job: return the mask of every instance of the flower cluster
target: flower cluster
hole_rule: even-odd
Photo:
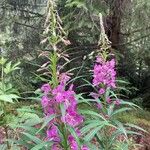
[[[115,59],[107,60],[99,56],[98,56],[96,60],[96,62],[94,66],[93,75],[93,85],[97,88],[98,92],[96,93],[91,93],[91,96],[95,98],[96,99],[104,95],[105,94],[107,89],[112,89],[116,88],[116,78],[115,63]],[[107,94],[108,97],[106,97],[106,101],[109,105],[112,101],[112,100]],[[114,103],[117,105],[121,104],[120,103],[120,100],[117,99]],[[98,104],[98,108],[101,108],[102,107],[101,104]]]
[[[75,127],[79,125],[83,121],[83,117],[82,116],[78,114],[77,109],[77,101],[75,97],[75,93],[72,88],[74,87],[71,85],[68,90],[65,90],[63,85],[61,84],[57,86],[52,92],[52,93],[57,104],[64,104],[65,112],[66,112],[64,117],[63,115],[61,119],[62,121],[62,122],[67,124],[73,127]]]
[[[70,136],[69,134],[68,139],[70,146],[71,150],[78,150],[78,145],[75,139],[71,134]]]
[[[47,132],[47,140],[55,142],[52,148],[53,150],[57,150],[59,146],[59,142],[61,141],[59,133],[58,126],[62,124],[65,124],[72,127],[76,130],[78,127],[83,121],[83,117],[78,113],[77,108],[77,101],[75,97],[75,93],[73,90],[73,85],[71,85],[68,89],[67,91],[65,88],[66,82],[71,78],[64,73],[60,75],[59,81],[59,85],[52,89],[50,85],[51,84],[44,84],[41,88],[42,92],[43,90],[44,95],[41,100],[42,108],[43,106],[45,116],[48,117],[52,115],[56,115],[60,117],[57,117],[51,121],[50,121]],[[70,145],[71,150],[78,150],[78,145],[72,135],[68,136],[68,141]],[[63,106],[63,111],[64,113],[61,112],[60,106]],[[61,148],[58,149],[61,150]]]
[[[115,83],[116,79],[115,62],[115,60],[113,59],[109,61],[104,61],[102,58],[98,57],[96,62],[97,62],[94,67],[94,73],[93,77],[94,77],[93,81],[93,85],[97,86],[101,85],[105,87],[109,87],[114,88],[116,87]],[[105,92],[104,89],[100,89],[100,94],[103,94]]]
[[[78,150],[78,145],[75,139],[72,135],[69,135],[68,138],[69,143],[71,150]],[[81,150],[89,150],[89,149],[86,145],[82,145],[81,148]]]

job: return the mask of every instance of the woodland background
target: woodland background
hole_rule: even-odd
[[[67,67],[71,68],[73,67],[84,66],[81,68],[84,68],[74,72],[74,76],[80,76],[83,72],[88,76],[87,68],[89,67],[91,63],[89,57],[84,57],[89,55],[93,51],[98,48],[98,38],[100,34],[100,23],[97,14],[101,13],[103,14],[105,30],[112,46],[112,50],[116,55],[119,65],[117,66],[118,76],[130,82],[126,87],[127,99],[131,99],[132,101],[145,108],[150,109],[150,32],[150,0],[59,0],[57,7],[58,12],[62,20],[61,20],[63,28],[68,36],[67,40],[64,39],[64,42],[70,41],[71,44],[60,47],[68,51],[71,58],[76,58]],[[4,53],[10,60],[21,60],[21,72],[15,75],[13,80],[21,92],[30,91],[34,90],[42,84],[38,77],[35,79],[35,73],[38,74],[37,70],[41,64],[45,61],[40,58],[39,55],[42,51],[50,51],[52,47],[47,47],[46,44],[41,44],[41,41],[46,38],[43,36],[44,24],[46,17],[47,0],[0,0],[0,51]],[[83,88],[84,92],[91,90]],[[80,85],[82,81],[79,81],[76,84]]]

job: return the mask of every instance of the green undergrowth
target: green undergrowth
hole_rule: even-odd
[[[150,111],[137,109],[138,110],[133,110],[121,113],[120,113],[116,116],[116,120],[117,119],[124,123],[130,123],[138,125],[149,126],[150,128]],[[84,104],[83,106],[83,104],[79,106],[80,108],[88,110],[92,110],[94,108],[89,106],[90,105]]]
[[[128,123],[132,123],[138,125],[150,126],[150,111],[142,110],[134,110],[132,111],[123,113],[118,115],[117,118],[123,122]]]
[[[125,112],[121,113],[120,113],[116,116],[116,120],[117,119],[122,122],[125,123],[130,123],[135,124],[141,126],[145,128],[150,128],[150,111],[142,110],[139,109],[135,110]],[[13,113],[15,117],[21,115],[19,114],[18,114],[17,110],[22,107],[25,109],[29,109],[30,107],[30,109],[39,110],[40,112],[41,106],[40,108],[40,104],[35,103],[32,101],[33,102],[25,101],[20,101],[19,103],[9,106],[8,107],[9,111],[10,109],[11,118]],[[86,104],[81,104],[83,105],[79,105],[80,109],[92,110],[93,108],[93,107]]]

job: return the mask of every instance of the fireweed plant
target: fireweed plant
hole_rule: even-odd
[[[138,134],[138,133],[128,130],[132,127],[142,130],[142,129],[134,125],[128,124],[125,125],[114,117],[119,113],[130,110],[131,108],[125,106],[129,105],[135,107],[135,105],[129,102],[125,102],[117,97],[117,95],[113,91],[117,90],[116,69],[116,62],[113,54],[107,49],[103,49],[97,54],[93,70],[92,69],[93,74],[92,87],[97,91],[89,94],[94,98],[92,99],[86,99],[82,97],[82,94],[76,94],[73,88],[73,84],[69,85],[68,84],[71,78],[67,73],[60,73],[58,69],[57,70],[58,57],[56,52],[51,53],[50,60],[51,79],[49,82],[42,85],[41,90],[43,93],[41,100],[41,104],[43,109],[45,120],[48,120],[47,124],[46,135],[45,140],[51,142],[51,150],[87,150],[95,148],[96,149],[111,150],[109,149],[115,150],[118,144],[126,147],[128,150],[132,145],[128,137],[129,134]],[[78,103],[85,103],[91,106],[83,109],[78,108]]]
[[[92,83],[85,80],[89,86],[90,86],[96,91],[89,94],[89,95],[94,98],[88,99],[83,98],[81,93],[78,99],[79,103],[85,103],[89,105],[84,108],[79,110],[81,114],[85,117],[83,124],[80,130],[81,136],[86,143],[90,143],[90,149],[112,150],[116,150],[119,144],[119,149],[127,150],[133,148],[129,136],[131,134],[140,134],[131,130],[131,129],[135,128],[144,131],[139,127],[132,124],[125,124],[121,122],[117,119],[117,115],[126,111],[128,111],[132,108],[136,109],[138,106],[130,102],[124,101],[120,98],[117,98],[119,94],[115,94],[118,88],[118,82],[123,82],[116,79],[116,64],[115,55],[111,51],[110,43],[105,33],[102,20],[102,16],[100,14],[101,32],[100,41],[99,43],[101,46],[100,50],[97,50],[96,60],[95,61],[92,72],[93,76]]]
[[[107,60],[105,59],[107,58],[102,57],[104,55],[100,56],[97,56],[96,62],[94,66],[93,75],[93,86],[97,87],[98,93],[92,93],[92,95],[95,99],[99,97],[104,97],[102,96],[106,93],[107,89],[115,89],[116,87],[116,78],[115,63],[115,59]],[[110,97],[107,97],[105,102],[105,104],[108,103],[112,102],[111,101]],[[115,102],[119,104],[119,100],[115,101]]]
[[[51,79],[48,83],[44,84],[41,88],[43,95],[41,99],[41,103],[44,111],[45,118],[50,118],[49,122],[48,123],[46,132],[47,136],[46,135],[46,140],[52,142],[51,150],[77,150],[79,149],[84,150],[88,150],[88,147],[85,145],[80,143],[78,136],[80,136],[80,132],[79,127],[83,122],[84,120],[83,116],[78,113],[77,104],[76,94],[73,89],[73,84],[67,86],[67,82],[70,80],[70,76],[66,73],[61,73],[58,69],[58,60],[63,57],[61,53],[60,55],[60,50],[57,46],[58,42],[62,41],[65,45],[69,42],[62,37],[62,34],[64,34],[64,31],[62,27],[60,29],[60,25],[57,13],[53,13],[56,12],[56,3],[50,0],[48,2],[48,12],[50,14],[46,16],[51,16],[51,18],[47,18],[46,20],[46,24],[48,24],[48,28],[50,25],[50,30],[47,31],[46,31],[48,35],[50,31],[50,44],[53,50],[50,55],[50,64],[48,65],[50,69]]]
[[[82,109],[80,109],[80,113],[85,116],[85,120],[80,130],[81,134],[81,136],[86,143],[91,143],[90,148],[91,149],[111,150],[115,150],[118,149],[118,144],[119,146],[119,150],[123,149],[124,150],[132,149],[133,147],[131,146],[136,146],[133,142],[131,138],[129,138],[130,136],[135,134],[140,135],[139,133],[131,129],[134,129],[141,130],[145,132],[144,130],[137,126],[132,124],[125,124],[121,122],[117,119],[117,115],[120,113],[127,112],[125,111],[130,111],[132,107],[136,110],[136,105],[130,102],[124,101],[122,99],[118,98],[117,94],[114,93],[115,90],[117,90],[118,82],[116,78],[116,62],[114,56],[109,50],[103,49],[104,50],[100,51],[96,57],[95,63],[92,71],[93,73],[93,77],[92,84],[87,81],[92,88],[96,91],[89,94],[95,99],[86,99],[82,97],[82,95],[79,96],[79,103],[85,103],[89,106]]]
[[[135,106],[134,104],[126,102],[118,98],[114,92],[117,88],[116,75],[116,61],[114,56],[110,50],[110,43],[106,36],[104,28],[102,22],[102,18],[100,14],[101,30],[101,34],[100,39],[101,49],[97,51],[96,59],[93,70],[93,78],[92,83],[88,83],[94,88],[96,92],[88,94],[94,98],[90,99],[86,99],[82,97],[82,94],[76,94],[73,88],[73,84],[69,85],[68,84],[71,78],[67,73],[60,73],[58,66],[59,59],[61,56],[58,52],[57,43],[52,40],[51,44],[54,51],[50,55],[50,62],[47,68],[50,68],[51,80],[44,84],[41,88],[43,95],[41,99],[41,104],[43,109],[44,115],[47,121],[46,138],[45,140],[51,142],[51,150],[87,150],[92,149],[115,150],[115,148],[121,142],[124,147],[124,144],[127,150],[131,144],[128,139],[128,134],[136,134],[128,129],[128,127],[132,127],[141,129],[133,125],[124,125],[115,118],[117,114],[132,109],[125,105]],[[78,108],[78,104],[87,103],[90,107],[82,109]],[[56,32],[51,32],[55,35],[52,37],[57,36]],[[122,139],[119,141],[120,137]]]
[[[136,108],[137,106],[129,102],[126,102],[117,97],[114,91],[117,90],[116,69],[116,61],[114,56],[110,50],[110,43],[106,36],[104,28],[102,22],[102,18],[100,14],[101,32],[99,43],[101,45],[101,49],[97,51],[96,56],[96,60],[92,70],[93,74],[93,78],[92,83],[85,80],[87,82],[86,85],[90,86],[96,91],[88,94],[93,98],[88,99],[84,98],[82,93],[76,94],[74,88],[73,84],[69,84],[71,80],[70,75],[66,72],[62,72],[59,68],[59,62],[60,58],[64,57],[57,46],[61,40],[65,44],[70,43],[62,37],[62,29],[57,21],[57,13],[55,9],[54,1],[48,0],[48,17],[52,17],[45,20],[47,25],[45,33],[48,38],[44,39],[44,41],[49,41],[49,46],[47,46],[52,48],[50,54],[47,51],[49,61],[44,64],[41,68],[46,68],[45,76],[46,74],[50,80],[46,81],[42,86],[40,91],[42,92],[41,98],[40,102],[42,107],[44,119],[39,119],[38,124],[41,129],[31,126],[23,125],[26,132],[22,133],[27,137],[26,140],[21,141],[20,146],[24,141],[24,146],[32,150],[46,149],[55,150],[92,150],[90,149],[98,150],[96,149],[105,150],[116,150],[116,147],[119,145],[120,150],[127,150],[130,148],[131,144],[128,137],[129,134],[139,134],[129,129],[133,128],[142,129],[134,125],[121,123],[116,117],[118,114],[131,109],[129,106]],[[44,123],[41,125],[42,121]]]
[[[82,94],[76,94],[73,88],[73,84],[69,85],[68,84],[70,77],[67,73],[61,73],[58,69],[58,55],[55,51],[51,53],[50,60],[50,68],[51,80],[47,83],[44,84],[41,88],[43,95],[41,99],[41,103],[45,117],[48,121],[46,132],[46,141],[52,142],[51,149],[54,150],[86,150],[95,148],[95,149],[114,150],[118,143],[118,138],[122,139],[120,142],[125,145],[129,148],[128,134],[134,133],[135,132],[128,131],[122,123],[115,119],[115,115],[124,111],[131,110],[127,107],[120,107],[121,104],[128,104],[117,98],[117,97],[113,91],[117,89],[116,76],[116,62],[114,56],[107,47],[105,43],[106,48],[101,47],[101,51],[98,51],[95,62],[93,70],[93,74],[92,87],[97,91],[89,94],[94,98],[89,100],[82,97]],[[92,109],[78,109],[78,102],[81,103],[85,103],[90,102],[89,106],[92,106]]]
[[[88,147],[85,145],[81,145],[81,147],[77,138],[76,140],[76,136],[80,136],[80,132],[79,128],[81,124],[82,124],[84,119],[83,116],[78,113],[77,104],[76,94],[73,89],[73,84],[69,85],[71,86],[66,86],[68,81],[70,80],[70,77],[66,74],[68,73],[61,73],[57,75],[57,79],[55,75],[55,79],[54,81],[52,76],[52,78],[51,83],[47,83],[42,86],[41,89],[43,91],[43,95],[41,101],[45,117],[48,118],[53,115],[52,120],[49,121],[46,132],[47,134],[46,140],[53,142],[53,144],[51,148],[53,150],[62,150],[60,149],[69,150],[77,150],[79,149],[84,150],[88,150]],[[58,73],[54,72],[51,74],[56,75]],[[55,69],[51,69],[55,71],[57,70]]]
[[[43,108],[44,114],[47,119],[51,118],[47,126],[46,135],[47,133],[46,140],[52,142],[53,142],[51,149],[54,150],[59,150],[63,149],[76,150],[80,149],[83,150],[88,150],[89,148],[85,145],[80,143],[79,138],[76,138],[76,136],[81,137],[81,133],[80,129],[82,125],[84,120],[83,116],[79,114],[77,107],[77,101],[76,94],[73,89],[73,84],[69,85],[71,86],[66,86],[68,81],[70,80],[70,77],[66,74],[68,73],[57,73],[57,69],[52,68],[57,66],[56,65],[52,60],[56,60],[56,53],[52,54],[51,54],[52,61],[51,59],[51,61],[53,65],[51,65],[51,69],[53,77],[52,75],[52,79],[49,83],[45,83],[41,88],[42,93],[43,91],[43,95],[41,99],[41,104]],[[116,88],[116,77],[115,64],[115,60],[113,59],[109,61],[103,60],[105,59],[97,55],[97,59],[94,68],[93,73],[94,71],[93,78],[93,84],[97,89],[98,93],[91,93],[91,95],[95,98],[93,99],[97,99],[102,96],[104,100],[104,105],[106,105],[106,103],[111,103],[111,99],[108,96],[105,102],[105,97],[103,97],[107,90],[109,88]],[[103,107],[101,103],[97,103],[97,107],[99,108]],[[115,104],[119,105],[120,101],[116,99]],[[55,57],[55,59],[52,58]]]

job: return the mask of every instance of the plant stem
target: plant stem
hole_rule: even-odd
[[[2,92],[4,92],[4,67],[2,63],[2,70],[1,74],[2,86]]]
[[[7,140],[9,138],[8,131],[8,127],[6,125],[4,129],[5,129],[6,137]],[[10,146],[8,140],[6,141],[7,147],[8,150],[10,149]]]
[[[8,140],[9,136],[8,132],[8,128],[5,124],[4,130],[5,129],[6,138],[7,142],[6,140],[7,149],[9,150],[10,148],[10,146]],[[4,91],[4,83],[5,85],[4,80],[4,66],[2,63],[2,70],[1,74],[2,86],[2,91],[4,94],[5,89]],[[2,106],[2,108],[4,112],[4,119],[6,115],[6,112],[5,107],[6,109],[5,101]]]
[[[64,138],[64,150],[68,150],[67,137],[65,125],[63,123],[62,127],[62,131],[61,131]]]

